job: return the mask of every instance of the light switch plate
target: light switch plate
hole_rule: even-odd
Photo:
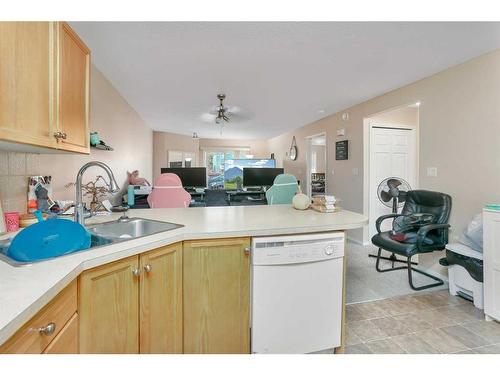
[[[359,169],[357,168],[353,168],[352,171],[352,175],[354,176],[358,176],[359,174]]]
[[[437,167],[427,167],[427,176],[430,177],[437,177]]]

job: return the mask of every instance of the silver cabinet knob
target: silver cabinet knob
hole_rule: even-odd
[[[132,273],[135,277],[139,277],[141,273],[141,270],[138,268],[134,268],[133,270],[132,268]]]
[[[54,132],[54,137],[58,140],[63,139],[67,139],[67,133],[58,131]]]
[[[44,334],[48,336],[50,336],[55,332],[56,328],[56,324],[52,322],[47,325],[47,326],[39,328],[38,330],[40,334]]]
[[[149,264],[146,264],[144,267],[145,272],[149,273],[150,271],[151,273],[152,268],[153,267]]]
[[[249,247],[245,247],[244,252],[246,255],[249,255],[251,251],[251,248]]]

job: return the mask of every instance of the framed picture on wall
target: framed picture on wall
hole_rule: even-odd
[[[347,160],[348,158],[348,140],[345,140],[341,141],[337,141],[336,144],[335,150],[336,160]]]

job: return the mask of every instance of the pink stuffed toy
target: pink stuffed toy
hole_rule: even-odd
[[[144,178],[140,178],[139,175],[139,171],[137,170],[132,171],[134,172],[128,172],[127,170],[128,177],[128,181],[130,185],[150,186],[150,183]]]

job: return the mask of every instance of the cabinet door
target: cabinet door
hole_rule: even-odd
[[[54,339],[45,350],[43,354],[78,354],[78,314],[75,314]]]
[[[53,80],[55,69],[54,49],[55,45],[55,25],[51,22],[0,22],[0,140],[4,140],[37,146],[56,147],[56,141],[54,137],[54,121],[53,117],[55,108]]]
[[[140,294],[140,353],[182,353],[182,243],[178,243],[155,250],[141,255],[140,260],[142,275]]]
[[[484,272],[484,311],[488,318],[492,318],[496,320],[500,321],[500,213],[484,210],[483,213],[483,223],[484,252],[483,256]]]
[[[139,353],[139,276],[133,271],[138,271],[138,255],[85,271],[81,275],[79,281],[80,353]]]
[[[250,353],[249,336],[249,255],[245,249],[250,246],[250,240],[246,238],[236,238],[232,239],[189,241],[184,242],[183,257],[184,270],[183,274],[184,300],[184,353]]]
[[[59,138],[59,149],[84,153],[89,153],[89,129],[88,125],[89,117],[89,85],[90,51],[73,30],[66,23],[62,22],[59,25],[59,107],[58,130],[64,134],[63,138]]]

